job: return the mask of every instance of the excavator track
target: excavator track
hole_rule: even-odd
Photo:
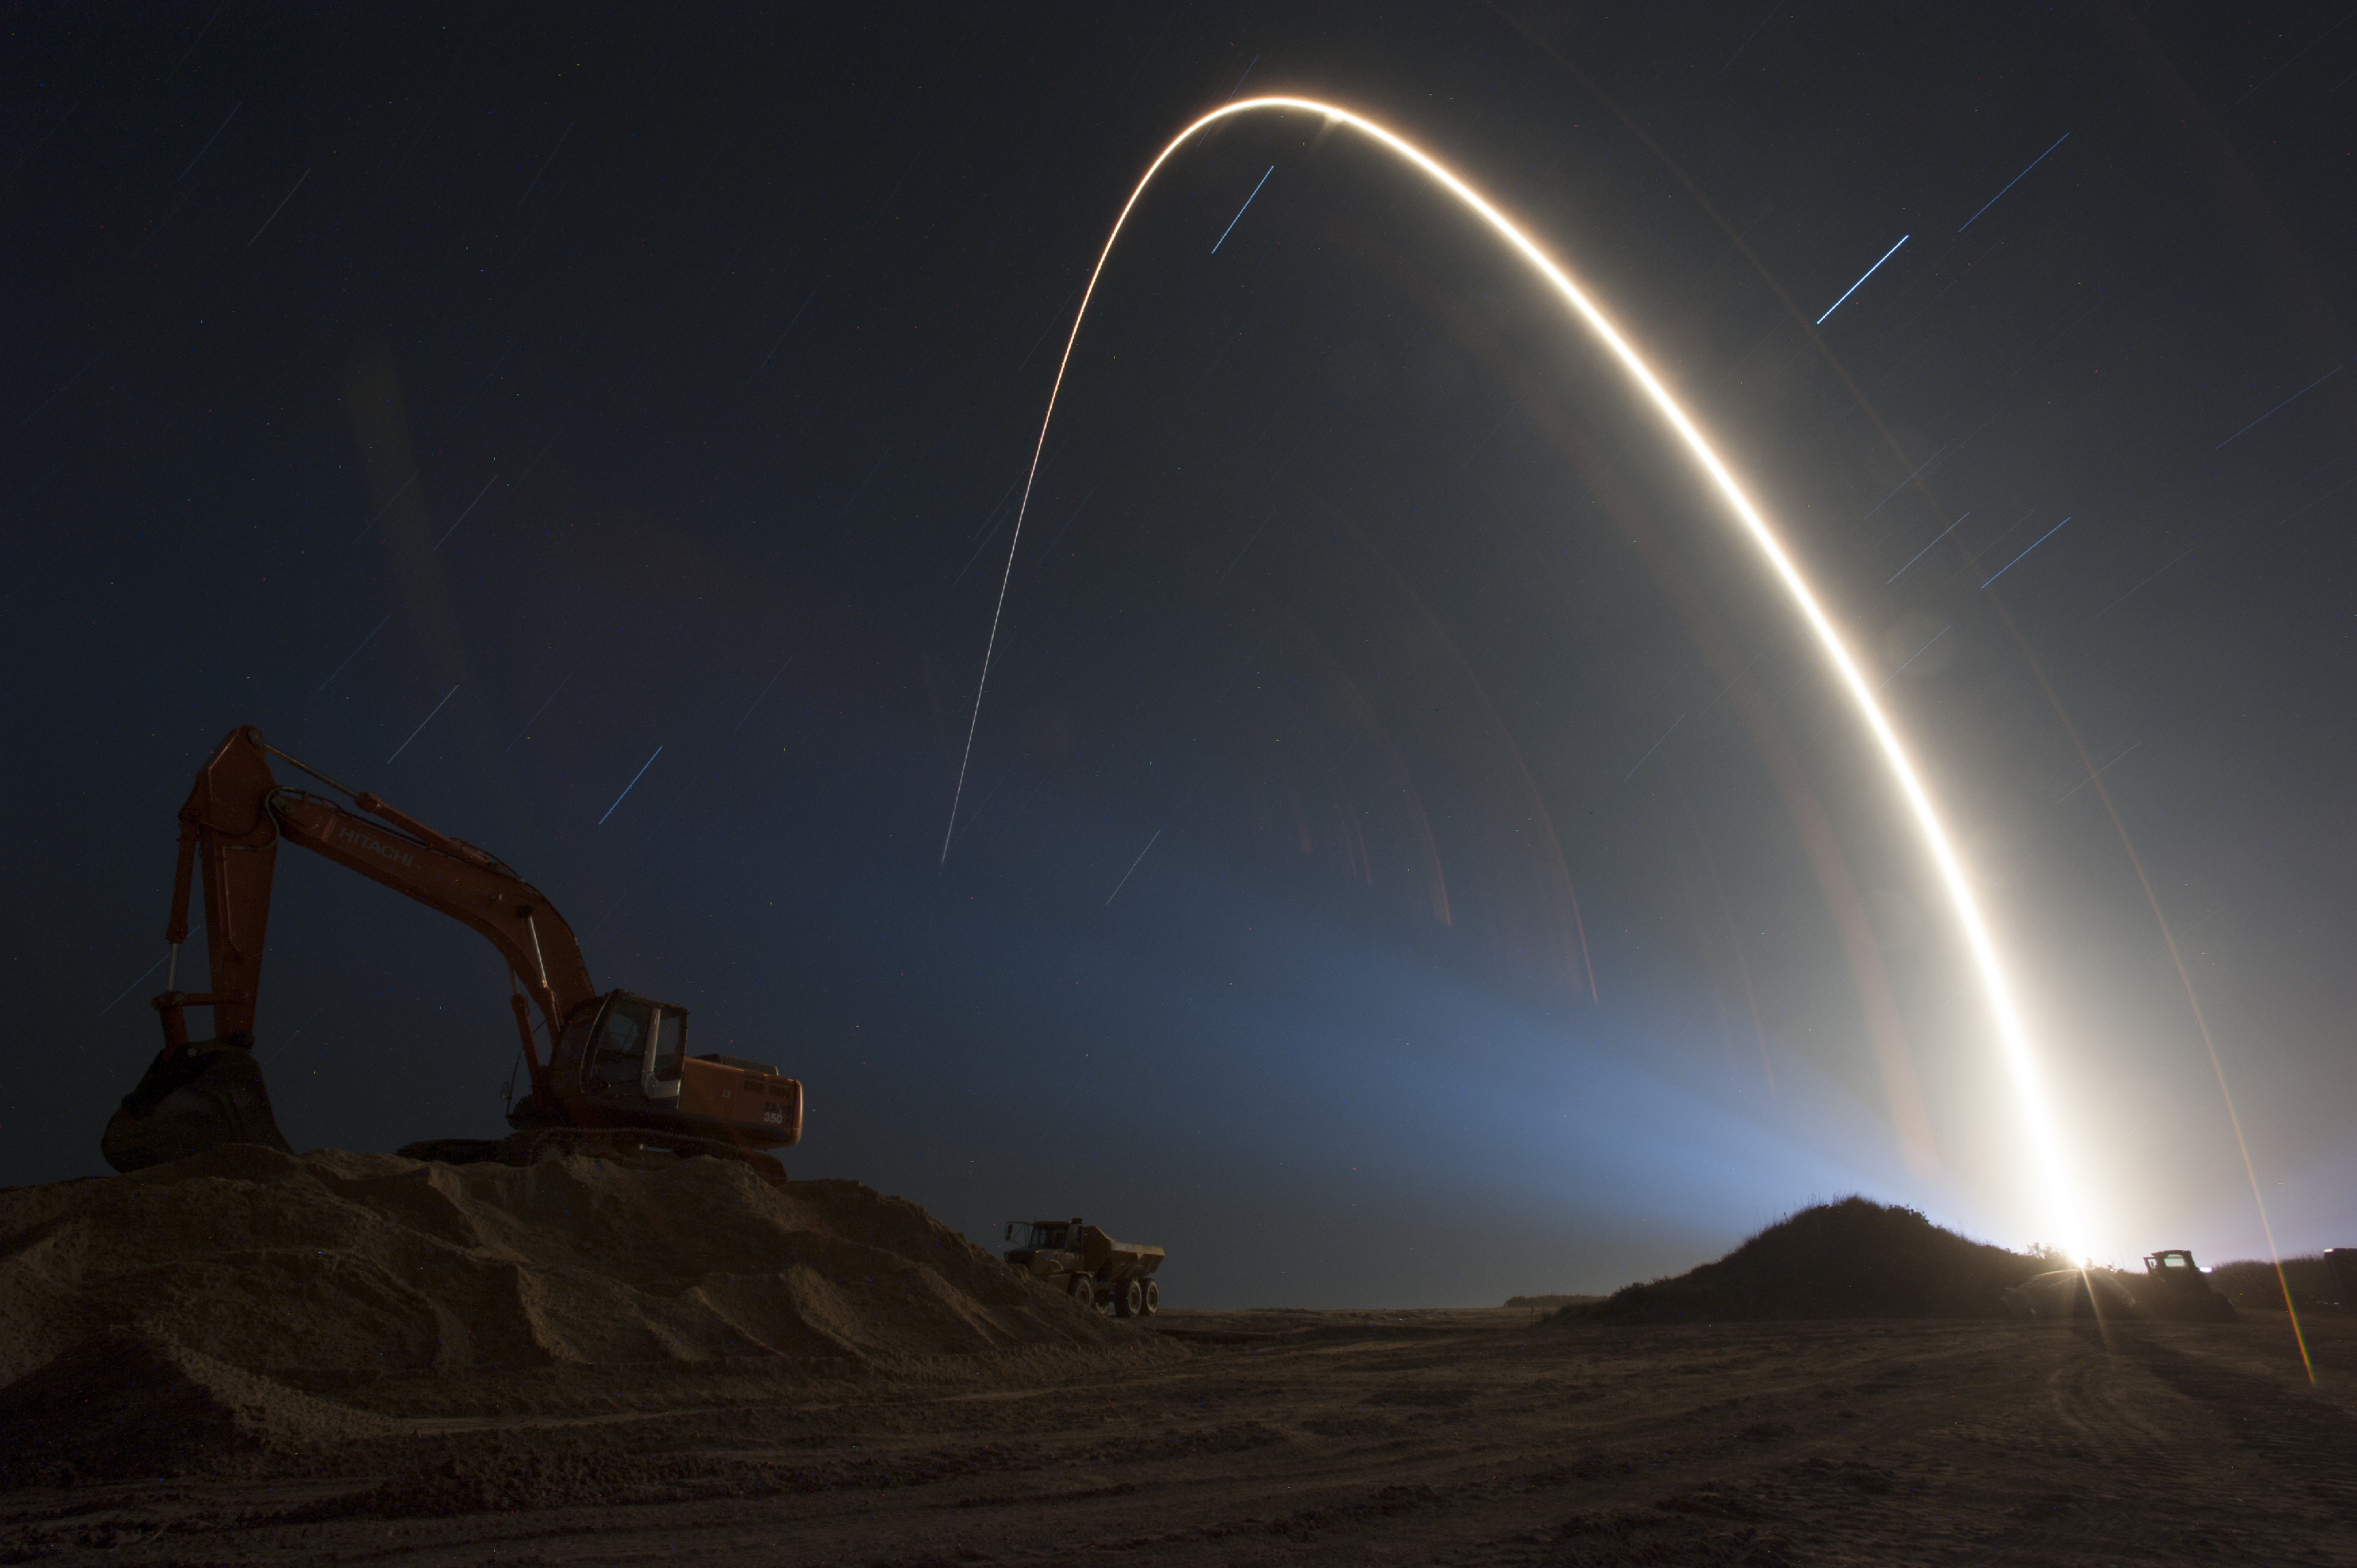
[[[500,1140],[436,1139],[403,1145],[397,1152],[402,1157],[451,1165],[496,1163],[522,1167],[550,1159],[579,1156],[622,1164],[642,1163],[667,1155],[679,1158],[712,1156],[745,1164],[770,1184],[783,1186],[788,1178],[782,1164],[771,1155],[723,1141],[630,1129],[588,1129],[555,1127],[524,1129]]]

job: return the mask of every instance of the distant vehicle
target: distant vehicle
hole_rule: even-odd
[[[2141,1277],[2109,1268],[2065,1269],[2038,1275],[2003,1294],[2007,1307],[2019,1315],[2040,1319],[2129,1317],[2214,1319],[2234,1317],[2234,1308],[2214,1290],[2189,1250],[2172,1249],[2144,1256],[2145,1273]]]
[[[2324,1251],[2323,1257],[2336,1283],[2341,1303],[2345,1312],[2357,1313],[2357,1248],[2329,1248]]]
[[[1116,1241],[1102,1229],[1075,1217],[1067,1220],[1009,1221],[1005,1240],[1020,1243],[1003,1253],[1006,1261],[1018,1272],[1064,1292],[1090,1309],[1125,1318],[1154,1316],[1159,1309],[1158,1283],[1152,1277],[1166,1255],[1162,1247]]]
[[[2237,1316],[2233,1305],[2213,1288],[2189,1249],[2159,1251],[2144,1258],[2146,1274],[2137,1292],[2138,1305],[2149,1316],[2165,1317],[2229,1319]]]

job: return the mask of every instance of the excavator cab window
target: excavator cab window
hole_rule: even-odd
[[[678,1095],[683,1058],[686,1015],[678,1009],[660,1006],[654,1010],[657,1023],[642,1087],[651,1096],[667,1098]]]
[[[604,1011],[585,1067],[585,1077],[591,1088],[635,1092],[646,1069],[649,1004],[633,997],[615,996]]]
[[[603,1092],[635,1099],[670,1100],[681,1093],[682,1064],[685,1056],[686,1013],[623,992],[611,994],[602,1009],[584,1062],[584,1083],[592,1093]]]

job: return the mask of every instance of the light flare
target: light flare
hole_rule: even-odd
[[[1121,209],[1084,289],[1043,417],[995,612],[941,859],[946,861],[1025,514],[1059,394],[1092,295],[1124,226],[1158,171],[1181,147],[1208,127],[1235,115],[1266,111],[1315,114],[1360,133],[1403,159],[1456,199],[1531,265],[1604,344],[1677,437],[1760,553],[1821,647],[1877,744],[1915,823],[1957,918],[1989,1007],[2033,1150],[2048,1220],[2062,1246],[2079,1260],[2087,1257],[2085,1214],[2037,1060],[1996,945],[1964,867],[1917,768],[1831,618],[1781,542],[1687,413],[1605,314],[1541,246],[1466,181],[1417,146],[1376,123],[1337,105],[1297,97],[1265,96],[1223,104],[1182,128],[1153,159]]]

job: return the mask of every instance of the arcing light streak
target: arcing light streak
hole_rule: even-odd
[[[1880,265],[1889,260],[1891,254],[1895,254],[1897,249],[1900,248],[1911,235],[1902,235],[1901,240],[1893,245],[1890,250],[1863,274],[1847,291],[1828,308],[1826,312],[1818,318],[1816,324],[1820,325],[1838,308],[1840,304],[1844,302],[1877,271]]]
[[[2059,1240],[2075,1255],[2084,1257],[2084,1216],[2035,1058],[1991,934],[1932,801],[1903,745],[1833,623],[1781,542],[1689,415],[1598,306],[1541,247],[1469,184],[1422,150],[1381,125],[1338,106],[1307,99],[1270,96],[1224,104],[1187,125],[1155,157],[1123,206],[1088,282],[1048,401],[999,595],[941,858],[946,861],[989,668],[1031,489],[1065,373],[1095,288],[1127,219],[1165,163],[1205,128],[1236,114],[1265,111],[1308,113],[1357,131],[1404,160],[1457,199],[1529,263],[1605,345],[1716,488],[1786,590],[1859,711],[1912,815],[1961,926],[1991,1012],[2032,1142],[2040,1184]]]

